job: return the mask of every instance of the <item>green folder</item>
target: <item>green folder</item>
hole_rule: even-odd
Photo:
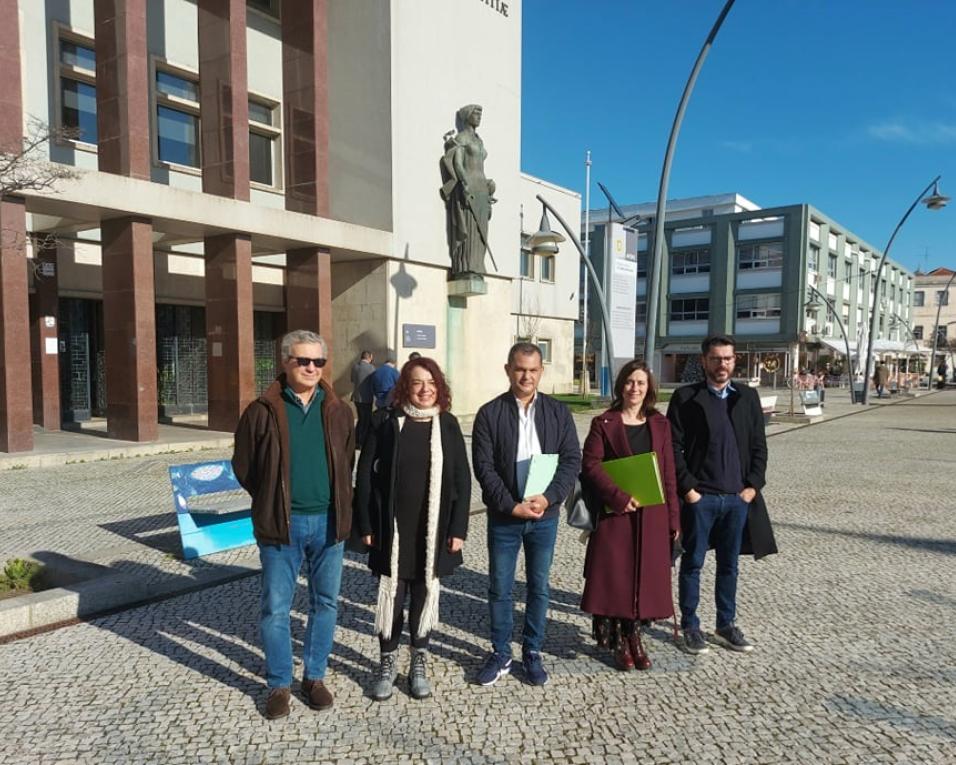
[[[663,485],[656,452],[653,451],[602,462],[602,466],[615,485],[629,495],[637,499],[642,507],[665,504]],[[611,512],[610,508],[605,508],[606,512]]]
[[[559,454],[537,454],[532,456],[524,493],[525,498],[537,495],[543,494],[550,484],[558,467]]]

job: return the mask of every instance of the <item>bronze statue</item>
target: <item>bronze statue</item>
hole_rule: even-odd
[[[487,156],[482,140],[476,131],[481,122],[482,106],[470,103],[457,111],[457,133],[451,131],[444,136],[444,155],[440,164],[443,184],[440,193],[446,205],[447,230],[452,278],[476,274],[479,278],[485,273],[484,258],[486,250],[491,254],[488,245],[488,224],[492,214],[495,186],[494,181],[486,178],[484,172],[484,161]]]

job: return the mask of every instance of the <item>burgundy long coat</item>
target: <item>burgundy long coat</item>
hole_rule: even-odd
[[[670,424],[662,414],[652,414],[647,420],[653,449],[657,454],[663,482],[666,504],[639,508],[636,512],[624,513],[630,497],[614,485],[601,466],[602,461],[632,455],[620,411],[608,410],[592,420],[591,428],[583,447],[582,482],[595,498],[612,510],[614,514],[601,511],[596,529],[589,538],[584,571],[586,582],[582,599],[582,609],[588,613],[625,619],[650,619],[667,618],[673,616],[673,602],[671,590],[671,552],[670,531],[680,528],[679,512]]]

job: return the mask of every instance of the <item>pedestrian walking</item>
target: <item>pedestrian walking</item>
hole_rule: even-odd
[[[356,446],[360,449],[364,442],[371,420],[374,398],[371,388],[370,376],[375,372],[373,352],[364,349],[351,369],[350,380],[353,388],[352,393],[352,400],[356,408],[357,417],[356,434]]]
[[[345,538],[350,535],[352,515],[352,471],[354,459],[354,424],[351,409],[335,395],[333,388],[323,377],[328,351],[323,337],[305,329],[287,333],[281,341],[282,373],[263,394],[244,410],[236,431],[232,464],[237,480],[252,497],[252,520],[262,568],[260,629],[265,658],[268,693],[264,714],[269,720],[288,715],[293,666],[290,615],[300,569],[304,560],[309,592],[309,608],[303,647],[303,677],[301,687],[307,705],[321,711],[333,706],[333,696],[324,683],[336,625]]]
[[[512,670],[513,589],[519,549],[524,549],[525,556],[527,597],[522,642],[522,661],[525,678],[532,685],[545,685],[549,679],[541,658],[550,593],[549,576],[557,533],[560,505],[572,491],[581,463],[580,447],[569,408],[538,390],[543,370],[541,350],[531,343],[518,343],[511,347],[505,368],[510,390],[483,405],[476,414],[472,434],[473,467],[487,510],[489,566],[489,609],[492,650],[475,679],[482,685],[491,685]],[[528,497],[525,491],[532,455],[557,454],[557,468],[544,491]]]
[[[391,405],[391,393],[399,377],[399,373],[394,356],[390,355],[386,359],[385,363],[376,369],[369,378],[369,383],[377,410]]]
[[[436,361],[420,357],[405,364],[394,390],[394,407],[377,412],[358,465],[355,501],[356,524],[365,544],[370,547],[368,566],[380,580],[374,626],[379,638],[380,662],[370,696],[382,702],[392,696],[397,673],[397,652],[404,622],[404,602],[410,600],[408,617],[411,651],[408,678],[410,695],[418,700],[432,695],[426,668],[429,634],[439,622],[439,579],[452,573],[462,562],[462,547],[467,534],[471,492],[471,476],[464,439],[457,419],[451,413],[451,391]]]
[[[731,336],[716,335],[706,338],[701,345],[706,381],[676,389],[666,411],[672,427],[678,493],[682,497],[681,520],[683,552],[678,576],[680,609],[685,651],[695,655],[708,652],[697,612],[700,593],[700,574],[708,548],[713,545],[716,555],[715,597],[717,614],[714,640],[732,650],[746,652],[754,648],[736,624],[736,598],[739,554],[751,551],[757,559],[777,551],[772,529],[761,490],[765,484],[767,448],[763,417],[758,393],[748,386],[732,384],[731,375],[735,360],[735,342]]]

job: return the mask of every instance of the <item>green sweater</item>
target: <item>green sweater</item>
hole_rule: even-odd
[[[282,391],[289,428],[291,510],[293,514],[319,514],[327,512],[331,501],[330,477],[322,416],[322,404],[326,395],[321,388],[317,388],[308,406],[304,407],[297,395],[287,385]]]

